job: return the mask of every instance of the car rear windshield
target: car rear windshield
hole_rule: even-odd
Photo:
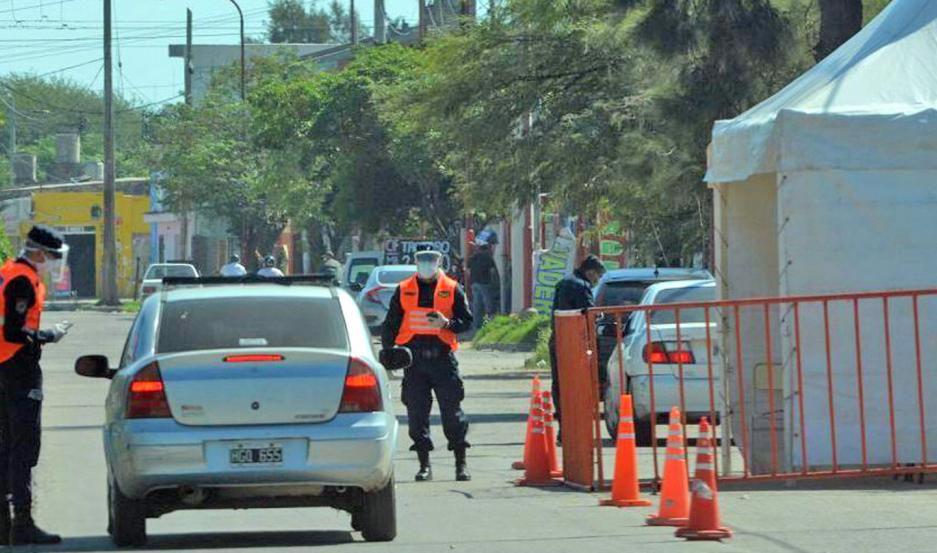
[[[715,287],[689,287],[664,290],[658,293],[655,299],[655,304],[666,304],[711,301],[715,300]],[[705,322],[705,310],[701,308],[680,309],[680,317],[681,323],[692,323]],[[651,318],[652,324],[675,324],[675,312],[671,310],[653,312]],[[711,320],[715,316],[711,314]]]
[[[641,281],[608,281],[599,292],[597,299],[597,306],[621,306],[634,305],[639,303],[647,287],[651,285],[651,282]]]
[[[216,349],[299,347],[338,349],[346,350],[348,346],[344,320],[339,303],[331,298],[227,297],[167,302],[163,309],[160,323],[157,351],[162,353]]]
[[[379,272],[377,279],[380,284],[397,284],[410,277],[415,274],[415,269],[413,270],[383,270]]]
[[[191,266],[154,266],[150,267],[144,279],[150,280],[161,279],[167,277],[197,277],[197,271]]]

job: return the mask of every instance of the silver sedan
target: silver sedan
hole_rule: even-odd
[[[397,535],[392,457],[398,432],[387,375],[374,356],[366,326],[351,296],[335,287],[300,284],[289,279],[212,285],[202,284],[170,288],[146,300],[131,329],[118,367],[113,370],[103,356],[85,356],[75,363],[80,375],[112,379],[106,402],[104,445],[108,471],[109,531],[116,545],[138,545],[146,542],[146,519],[183,509],[324,506],[351,512],[353,526],[367,541],[390,541]]]

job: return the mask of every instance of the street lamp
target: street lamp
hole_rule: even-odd
[[[234,0],[229,0],[236,8],[238,12],[240,20],[240,94],[242,102],[245,100],[245,42],[244,19],[243,13],[238,3]]]

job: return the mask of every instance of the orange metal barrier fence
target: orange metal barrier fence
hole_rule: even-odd
[[[928,409],[927,401],[937,397],[937,289],[671,303],[604,308],[557,314],[555,325],[561,391],[564,474],[568,482],[591,489],[604,484],[599,383],[600,363],[608,370],[605,414],[612,429],[620,393],[633,395],[640,446],[651,447],[651,462],[642,475],[645,484],[656,484],[660,478],[657,427],[673,406],[679,407],[686,423],[694,424],[704,415],[712,421],[714,457],[720,481],[850,477],[937,471],[937,440],[928,430],[937,428],[937,408]]]

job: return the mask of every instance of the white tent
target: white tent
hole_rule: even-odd
[[[771,98],[734,119],[715,123],[706,180],[715,192],[716,270],[725,299],[937,287],[937,0],[894,0],[875,20],[834,53]],[[765,469],[769,421],[774,415],[787,469],[801,466],[800,434],[806,432],[810,465],[832,464],[825,349],[821,311],[801,313],[805,377],[806,421],[802,429],[795,415],[794,352],[789,308],[771,312],[772,362],[777,368],[775,400],[784,412],[768,413],[763,313],[745,314],[739,326],[744,336],[743,372],[752,451],[748,453],[757,469]],[[856,357],[852,305],[837,304],[830,307],[838,463],[860,463]],[[870,462],[888,464],[891,459],[883,345],[884,311],[881,302],[863,302],[860,308],[865,412]],[[921,462],[920,427],[910,301],[894,301],[890,315],[893,337],[898,456],[903,463]],[[925,428],[937,430],[937,299],[920,300],[925,396]],[[928,458],[937,460],[937,436],[928,436]],[[732,339],[723,348],[735,360]],[[729,363],[729,382],[738,368]]]

